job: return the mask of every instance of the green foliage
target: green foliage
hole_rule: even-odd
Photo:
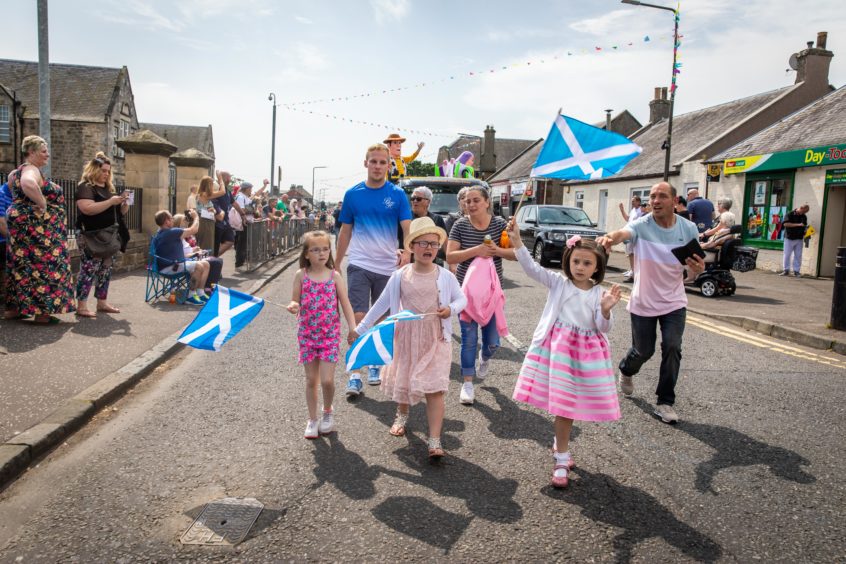
[[[434,163],[429,163],[418,161],[414,161],[406,165],[406,177],[413,177],[434,176]]]

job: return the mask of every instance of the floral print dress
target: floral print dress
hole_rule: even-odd
[[[24,167],[18,169],[15,182],[11,189],[13,201],[7,212],[7,220],[9,235],[7,262],[9,274],[6,287],[7,307],[17,308],[21,315],[43,315],[67,313],[75,311],[73,282],[67,244],[67,231],[64,195],[61,188],[44,179],[41,189],[47,204],[46,210],[43,214],[38,211],[33,201],[24,194],[19,179]]]
[[[333,277],[323,282],[312,280],[305,271],[302,280],[298,329],[299,361],[303,365],[318,359],[326,362],[337,363],[339,355],[340,331],[340,317],[336,289]]]

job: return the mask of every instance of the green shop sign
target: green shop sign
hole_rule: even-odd
[[[786,169],[793,169],[812,166],[821,166],[833,164],[846,164],[846,144],[840,144],[783,152],[749,156],[725,160],[723,174],[728,175],[756,171],[766,171]]]
[[[846,169],[830,169],[826,171],[825,182],[826,185],[846,185]]]

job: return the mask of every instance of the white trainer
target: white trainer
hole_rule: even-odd
[[[460,403],[466,405],[472,405],[474,402],[474,388],[472,382],[464,382],[461,389],[460,396]]]
[[[481,382],[488,376],[489,366],[490,359],[486,360],[483,357],[480,350],[479,357],[479,367],[476,376]]]
[[[322,435],[326,435],[332,433],[335,429],[335,425],[333,411],[324,411],[321,419],[319,423],[319,433]]]
[[[306,428],[304,434],[304,438],[312,440],[319,438],[318,420],[308,420]]]
[[[678,416],[676,412],[672,406],[665,404],[657,404],[654,409],[654,414],[663,422],[669,424],[673,424],[678,422]]]

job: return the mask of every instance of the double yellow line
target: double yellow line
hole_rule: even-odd
[[[829,352],[815,353],[784,342],[755,334],[742,329],[731,328],[722,323],[716,325],[714,321],[695,314],[687,313],[686,323],[701,329],[751,345],[798,358],[841,369],[846,370],[846,359],[838,358],[837,353]],[[628,296],[623,296],[623,300],[628,302]]]

